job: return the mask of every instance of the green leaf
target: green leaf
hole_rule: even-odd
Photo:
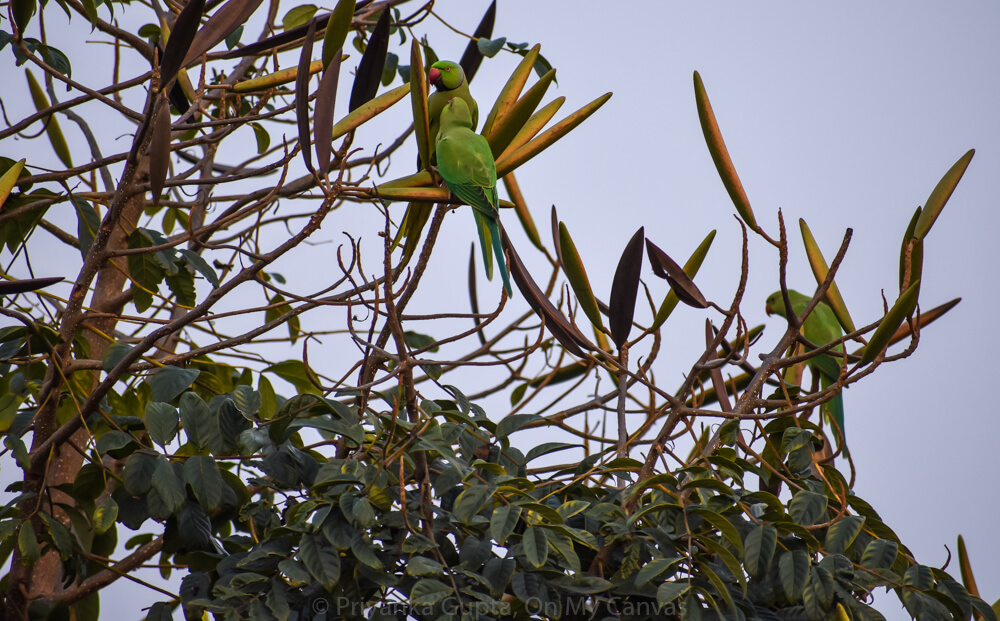
[[[446,569],[444,565],[430,558],[422,556],[414,556],[409,559],[405,569],[405,574],[418,577],[425,576],[440,575],[444,574]]]
[[[559,230],[561,256],[564,271],[583,310],[587,317],[594,326],[603,331],[604,326],[593,289],[579,253],[564,223],[560,221]]]
[[[18,547],[21,553],[21,561],[23,565],[30,566],[37,562],[40,556],[40,551],[38,541],[31,523],[28,521],[23,521],[20,530],[18,537]]]
[[[66,527],[57,519],[46,513],[40,513],[41,517],[46,524],[50,536],[60,556],[64,561],[69,559],[74,547],[74,538]]]
[[[861,565],[868,569],[874,570],[891,568],[897,558],[898,548],[898,543],[884,539],[874,539],[868,543],[862,556]]]
[[[486,57],[493,58],[502,48],[506,41],[506,36],[491,40],[486,38],[479,38],[477,42],[477,46],[480,52]]]
[[[154,442],[160,446],[164,446],[173,440],[176,435],[179,422],[179,416],[176,408],[167,403],[154,401],[147,403],[144,418],[147,431]]]
[[[322,52],[323,66],[328,67],[338,50],[342,49],[349,31],[355,8],[356,0],[338,0],[337,6],[333,10],[327,23]]]
[[[526,464],[539,457],[552,453],[572,448],[580,447],[582,445],[576,444],[571,444],[556,442],[550,442],[535,446],[525,455],[524,462]]]
[[[777,531],[774,526],[762,524],[751,530],[744,541],[744,565],[749,575],[754,578],[762,578],[769,569],[776,545],[777,539]]]
[[[540,567],[545,564],[548,556],[548,544],[546,532],[543,528],[537,527],[528,527],[525,532],[522,541],[522,546],[526,557],[529,562],[536,567]]]
[[[156,491],[166,510],[174,514],[182,509],[186,498],[185,488],[182,481],[177,475],[171,463],[165,459],[159,459],[151,480],[152,489]]]
[[[165,276],[165,270],[151,252],[146,252],[135,254],[130,254],[127,259],[129,274],[133,282],[131,288],[134,303],[138,312],[144,312],[152,305],[153,295],[159,291],[159,284]],[[136,249],[149,248],[155,245],[151,236],[144,229],[138,228],[129,236],[128,243],[129,249]]]
[[[810,561],[809,556],[804,550],[795,549],[786,552],[779,558],[779,570],[782,586],[789,601],[794,602],[798,601],[809,578]]]
[[[874,361],[888,346],[894,334],[906,319],[911,316],[916,307],[919,292],[920,280],[916,280],[903,292],[891,308],[871,337],[862,354],[860,364],[864,366]]]
[[[113,498],[109,496],[95,509],[92,521],[94,529],[98,534],[103,534],[108,531],[117,519],[119,510],[118,505]]]
[[[114,343],[107,348],[102,358],[102,369],[107,372],[113,370],[128,354],[134,347],[126,343]]]
[[[410,603],[414,606],[432,606],[436,604],[452,593],[451,588],[438,580],[430,579],[422,579],[414,585],[410,593]]]
[[[743,542],[735,526],[724,516],[709,509],[701,508],[691,509],[691,513],[700,517],[708,522],[719,531],[733,548],[737,551],[739,555],[743,555],[744,551]]]
[[[657,588],[657,604],[660,609],[665,608],[679,597],[687,592],[690,588],[690,583],[686,582],[664,582]]]
[[[863,528],[866,518],[862,516],[844,516],[839,520],[828,528],[825,543],[825,548],[828,553],[843,553],[854,541]]]
[[[71,194],[70,199],[75,208],[77,215],[77,233],[79,244],[79,248],[83,259],[85,260],[99,228],[101,224],[101,219],[97,211],[90,202],[78,198]]]
[[[254,420],[261,407],[261,395],[251,387],[246,385],[240,385],[235,388],[230,397],[242,415],[250,421]]]
[[[788,512],[797,525],[810,526],[816,523],[817,520],[826,513],[828,501],[826,495],[804,490],[797,492],[788,505]]]
[[[285,559],[278,563],[278,569],[286,578],[292,586],[302,586],[311,582],[312,578],[309,573],[301,563],[291,559]]]
[[[514,505],[502,505],[494,509],[491,519],[490,530],[492,538],[500,545],[504,545],[508,536],[512,534],[520,518],[522,511],[521,507]]]
[[[186,249],[180,249],[179,252],[188,264],[212,284],[213,287],[218,288],[220,283],[217,273],[215,271],[203,257],[193,251]]]
[[[286,13],[282,20],[283,29],[287,31],[303,25],[310,21],[318,10],[317,6],[310,4],[305,4],[294,7]]]
[[[258,155],[263,154],[269,149],[271,140],[268,132],[261,124],[257,123],[248,123],[255,135]]]
[[[179,402],[180,408],[180,415],[184,430],[190,442],[199,448],[203,448],[207,445],[212,434],[209,430],[209,425],[214,423],[208,406],[200,396],[193,392],[189,391],[182,395]]]
[[[505,417],[498,423],[495,434],[497,438],[502,440],[529,423],[543,419],[538,414],[513,414]]]
[[[468,524],[479,512],[491,498],[492,494],[492,489],[487,485],[474,485],[468,487],[459,494],[455,501],[453,512],[458,519],[463,523]]]
[[[637,587],[642,587],[655,578],[675,565],[683,561],[683,557],[677,557],[672,559],[658,558],[651,560],[642,567],[637,574],[634,581]],[[667,582],[666,584],[677,584]]]
[[[168,273],[165,278],[168,287],[173,295],[174,300],[179,306],[187,308],[193,308],[197,301],[194,274],[186,269],[179,269],[175,267],[174,273]]]
[[[153,475],[157,468],[159,458],[144,452],[136,452],[129,456],[124,467],[123,476],[124,489],[131,495],[141,495],[147,493],[151,488]]]
[[[341,571],[341,563],[339,553],[323,540],[310,533],[306,533],[301,537],[298,556],[313,577],[328,590],[332,590],[339,580]]]
[[[223,495],[223,481],[217,465],[213,457],[209,456],[192,456],[184,463],[184,475],[195,496],[206,513],[210,513],[218,507]]]
[[[720,131],[713,109],[702,80],[697,70],[694,74],[694,83],[696,103],[701,124],[706,143],[721,179],[739,215],[750,228],[757,229],[757,224],[751,206],[735,169]]]
[[[781,453],[790,453],[807,445],[813,434],[811,430],[803,429],[793,426],[786,428],[782,435],[781,448]]]
[[[149,381],[152,391],[151,400],[161,402],[170,402],[193,384],[200,374],[199,370],[168,366],[161,368],[153,374]]]
[[[972,159],[975,153],[974,148],[965,153],[948,171],[937,184],[928,198],[916,223],[913,236],[917,239],[924,239],[960,181]]]

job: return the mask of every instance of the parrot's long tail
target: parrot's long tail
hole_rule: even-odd
[[[504,286],[507,293],[508,297],[512,297],[512,290],[509,278],[509,273],[503,248],[501,241],[501,237],[498,219],[486,218],[492,240],[493,248],[500,271]]]
[[[492,281],[493,273],[493,258],[490,252],[490,237],[496,237],[491,235],[491,231],[488,224],[489,218],[483,215],[480,211],[473,209],[477,230],[479,236],[485,272],[488,280]]]
[[[832,399],[823,406],[825,412],[832,425],[836,426],[835,430],[837,447],[842,450],[845,457],[849,456],[846,439],[845,418],[843,399],[842,393],[839,393]],[[832,384],[825,376],[821,376],[820,386],[824,389]]]

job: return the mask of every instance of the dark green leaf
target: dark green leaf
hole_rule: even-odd
[[[330,548],[326,542],[318,539],[312,533],[304,533],[300,541],[299,552],[299,558],[315,579],[328,590],[332,590],[339,580],[341,569],[340,557],[336,550]]]
[[[788,513],[797,524],[804,526],[810,526],[816,523],[819,518],[825,515],[827,507],[827,498],[825,495],[805,490],[797,492],[788,505]]]
[[[744,541],[744,564],[749,575],[755,578],[759,578],[765,575],[769,568],[774,552],[777,540],[777,531],[774,526],[762,524],[751,530]]]
[[[193,384],[200,374],[199,370],[168,366],[161,368],[153,374],[149,381],[152,391],[151,397],[153,401],[170,402]]]
[[[102,369],[108,373],[117,366],[134,347],[126,343],[114,343],[108,347],[102,358]]]
[[[223,496],[223,481],[214,458],[210,456],[192,456],[184,463],[184,472],[185,478],[199,502],[206,512],[210,513],[218,507]]]
[[[218,288],[220,284],[217,273],[208,263],[205,259],[193,251],[186,249],[180,249],[179,252],[187,263],[211,283],[213,287]]]
[[[157,444],[164,446],[173,440],[176,435],[179,419],[178,411],[171,404],[154,401],[146,404],[144,421],[151,439]]]
[[[866,568],[873,570],[891,568],[897,558],[898,548],[898,544],[892,541],[883,539],[873,539],[866,547],[861,560],[861,565]]]
[[[108,531],[117,519],[119,510],[118,504],[109,496],[95,509],[92,522],[96,533],[103,534]]]
[[[784,552],[779,560],[779,569],[782,587],[789,601],[797,602],[809,578],[810,561],[809,556],[804,550],[796,549]]]
[[[660,585],[657,590],[657,605],[661,608],[665,608],[690,589],[690,582],[676,581],[678,582],[665,582]]]
[[[866,518],[862,516],[844,516],[839,520],[828,528],[825,544],[827,553],[843,553],[854,541],[863,528]]]
[[[527,527],[522,540],[522,546],[526,557],[529,562],[536,567],[540,567],[545,564],[548,556],[548,544],[545,530],[540,527],[532,527]]]
[[[29,566],[33,565],[40,558],[40,551],[36,535],[30,521],[23,521],[21,525],[18,537],[18,547],[21,553],[21,560],[22,564]]]
[[[89,202],[70,195],[71,200],[76,210],[78,219],[77,234],[79,242],[79,247],[82,256],[85,260],[97,232],[101,223],[101,219],[96,210]]]
[[[141,495],[146,493],[150,490],[153,475],[157,468],[158,459],[152,455],[144,452],[136,452],[129,456],[124,467],[123,476],[124,489],[131,495]]]
[[[252,422],[261,408],[261,395],[250,386],[240,385],[235,388],[231,395],[232,400],[236,407],[243,416]]]
[[[432,579],[422,579],[414,585],[410,593],[410,603],[414,606],[433,606],[452,593],[451,588],[436,580]]]
[[[522,510],[518,505],[501,505],[494,510],[491,519],[490,529],[491,535],[499,545],[504,545],[508,536],[512,534],[520,518]]]
[[[186,495],[183,481],[179,478],[171,462],[165,459],[160,459],[157,464],[151,480],[152,488],[158,495],[166,510],[173,514],[177,513],[184,505]]]

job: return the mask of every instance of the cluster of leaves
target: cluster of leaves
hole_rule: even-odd
[[[4,139],[39,123],[65,170],[43,173],[25,159],[0,161],[0,242],[14,258],[39,256],[55,238],[82,256],[68,296],[34,293],[60,278],[0,281],[1,314],[18,323],[0,330],[0,430],[7,453],[25,474],[0,512],[0,562],[11,561],[3,585],[3,618],[97,619],[101,589],[156,557],[163,578],[183,569],[181,588],[150,608],[148,618],[167,619],[179,607],[187,618],[257,619],[358,618],[738,618],[879,619],[870,599],[874,588],[894,589],[909,612],[920,619],[996,618],[970,583],[919,564],[832,461],[828,431],[809,417],[844,387],[912,352],[917,331],[951,307],[916,313],[925,238],[969,163],[971,151],[945,175],[903,235],[899,297],[884,316],[858,330],[833,280],[850,237],[829,265],[802,221],[802,235],[818,285],[812,303],[829,302],[847,335],[835,343],[804,343],[795,317],[760,367],[749,362],[761,328],[750,328],[741,310],[743,284],[725,308],[706,298],[693,281],[715,238],[713,230],[682,267],[639,230],[625,247],[606,304],[595,295],[580,252],[553,208],[551,248],[544,244],[513,172],[599,110],[608,93],[550,125],[565,98],[541,105],[556,74],[537,47],[493,36],[496,5],[491,5],[468,43],[460,64],[471,81],[482,62],[503,52],[522,57],[484,120],[483,131],[524,234],[552,268],[548,280],[533,276],[505,232],[502,237],[514,280],[533,314],[480,313],[474,265],[470,265],[471,331],[405,310],[424,274],[444,218],[456,205],[429,168],[374,184],[368,176],[410,137],[406,129],[386,149],[355,156],[354,132],[409,95],[420,162],[430,162],[426,68],[438,56],[414,31],[428,10],[405,17],[394,2],[339,0],[331,12],[303,4],[265,25],[257,43],[240,44],[245,24],[261,0],[189,1],[130,34],[101,18],[94,2],[56,2],[141,58],[141,72],[97,92],[73,83],[66,55],[24,35],[38,9],[34,0],[13,0],[13,34],[0,30],[0,45],[44,73],[46,89],[27,71],[28,94],[37,111],[0,132]],[[317,237],[326,214],[347,202],[365,204],[385,217],[378,249],[384,257],[377,279],[361,268],[361,233],[352,230],[348,259],[336,256],[342,275],[310,292],[291,291],[270,265]],[[672,394],[649,371],[659,352],[660,329],[680,302],[720,317],[706,320],[706,347]],[[788,255],[783,220],[775,240],[758,223],[726,150],[702,81],[695,73],[695,99],[710,152],[744,225],[744,258],[749,231]],[[344,359],[333,380],[303,357],[275,363],[254,347],[277,327],[288,329],[287,344],[320,340]],[[136,136],[127,150],[109,156],[77,106],[97,100],[121,113]],[[839,380],[823,391],[792,379],[810,358],[855,341]],[[335,104],[349,33],[360,57],[346,114],[336,120]],[[645,321],[638,297],[645,258],[670,287]],[[492,386],[466,397],[447,374],[488,366]],[[557,428],[579,442],[545,442],[520,450],[512,433]],[[341,307],[347,319],[334,330],[309,329],[305,312]],[[80,127],[90,151],[72,149],[57,121],[61,115]],[[252,128],[259,151],[249,157],[229,138],[244,125]],[[238,300],[224,313],[217,305],[251,282],[263,301]],[[617,413],[613,439],[589,419]],[[57,82],[87,93],[64,103],[56,99]],[[688,435],[695,446],[687,457],[673,453],[674,442]],[[627,410],[647,415],[639,429],[627,429]],[[228,196],[218,188],[250,182],[257,186]],[[891,356],[886,348],[909,337],[911,348]],[[274,389],[272,378],[295,387],[286,399]],[[196,87],[188,72],[203,63],[205,77]],[[48,208],[69,205],[69,226]],[[398,225],[388,202],[408,205]],[[615,379],[612,390],[598,393],[602,373]],[[703,416],[727,420],[714,434]],[[566,281],[577,303],[555,294]],[[271,144],[287,124],[296,136]],[[233,321],[263,312],[249,327]],[[272,227],[282,242],[264,246]],[[446,346],[465,348],[449,361]]]

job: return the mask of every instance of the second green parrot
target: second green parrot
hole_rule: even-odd
[[[437,169],[452,194],[472,207],[479,234],[487,276],[491,278],[492,274],[489,250],[490,240],[508,297],[512,294],[507,265],[500,238],[497,181],[495,163],[487,140],[473,131],[473,121],[469,107],[463,99],[456,97],[449,101],[440,113],[440,130],[437,136]]]
[[[438,61],[431,65],[428,76],[429,82],[435,85],[437,90],[428,96],[429,139],[429,155],[431,163],[435,162],[436,141],[440,128],[440,117],[442,111],[450,100],[457,97],[463,100],[468,106],[471,117],[471,130],[475,131],[478,124],[478,105],[476,101],[471,95],[468,82],[461,66],[453,61]]]
[[[842,337],[843,331],[832,309],[825,303],[820,300],[802,324],[801,333],[806,339],[817,346],[823,346]],[[842,360],[832,355],[824,354],[810,359],[808,363],[813,372],[818,374],[821,388],[825,389],[838,380],[840,376]],[[846,439],[844,420],[844,410],[842,394],[838,394],[825,405],[824,409],[829,417],[833,419],[839,429],[839,433]],[[765,310],[768,315],[776,314],[786,318],[789,316],[780,290],[767,297]],[[794,313],[799,317],[811,301],[811,297],[790,289],[788,295]],[[845,441],[838,441],[839,446],[843,449],[845,456],[849,455]],[[829,350],[833,352],[843,352],[843,345],[838,345]]]

